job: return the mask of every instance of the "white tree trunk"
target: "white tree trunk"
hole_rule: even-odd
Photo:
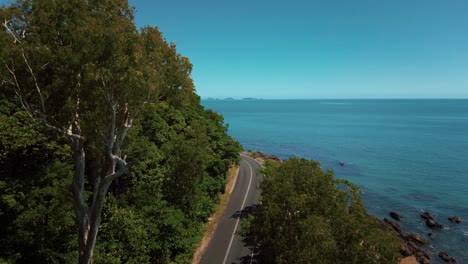
[[[124,140],[128,130],[132,124],[132,119],[130,119],[126,108],[124,123],[120,129],[116,131],[116,118],[117,110],[113,106],[113,113],[107,145],[107,157],[102,169],[107,174],[103,175],[97,175],[93,184],[92,203],[87,207],[84,194],[85,169],[86,165],[85,156],[85,151],[82,145],[84,141],[77,139],[71,138],[73,150],[75,154],[75,170],[72,185],[74,207],[79,227],[78,244],[79,242],[79,264],[86,264],[92,263],[94,250],[106,195],[112,182],[117,178],[125,173],[127,166],[125,159],[121,157],[123,140]],[[75,131],[80,131],[78,123],[75,121]]]

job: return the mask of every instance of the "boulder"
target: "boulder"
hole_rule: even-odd
[[[420,264],[430,264],[432,263],[431,258],[427,253],[427,252],[420,250],[415,255],[417,259]]]
[[[387,226],[391,227],[394,231],[400,235],[402,233],[400,225],[396,222],[388,219],[386,218],[384,218],[383,221]]]
[[[408,233],[410,234],[406,234],[406,236],[404,238],[407,240],[412,241],[419,244],[424,245],[428,245],[430,244],[429,240],[417,234],[413,233]]]
[[[424,212],[420,215],[421,217],[422,218],[426,220],[430,219],[434,219],[432,215],[428,212]]]
[[[450,260],[451,260],[449,255],[445,252],[442,251],[438,253],[438,255],[442,260],[446,262],[450,262]]]
[[[404,217],[402,216],[396,212],[392,211],[388,214],[392,217],[392,218],[398,221],[402,219]]]
[[[442,230],[444,229],[443,225],[440,224],[433,219],[426,219],[426,225],[431,228],[436,229]]]
[[[427,234],[430,238],[435,238],[437,235],[434,233],[431,232]]]
[[[274,155],[270,155],[270,159],[271,159],[278,162],[282,162],[281,158],[277,157],[279,156]]]
[[[257,157],[259,157],[263,159],[268,159],[269,157],[270,156],[262,152],[259,151],[255,153],[259,156]]]
[[[458,260],[457,260],[453,257],[448,255],[446,252],[442,251],[438,253],[438,255],[443,261],[453,263],[459,263]]]
[[[415,251],[411,246],[406,243],[401,243],[400,248],[400,254],[405,257],[412,255],[416,252]]]
[[[461,217],[455,216],[451,216],[447,219],[450,221],[454,223],[460,224],[459,223],[463,222],[463,219]]]

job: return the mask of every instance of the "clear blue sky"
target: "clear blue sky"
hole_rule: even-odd
[[[468,98],[468,0],[325,0],[321,1],[277,0],[129,0],[136,8],[135,18],[138,26],[150,25],[159,27],[168,41],[176,43],[179,53],[190,58],[194,66],[192,77],[196,85],[197,93],[203,97],[213,97],[308,98]]]

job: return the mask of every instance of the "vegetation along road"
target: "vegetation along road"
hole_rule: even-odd
[[[248,214],[259,201],[260,195],[260,191],[258,188],[261,175],[257,175],[257,170],[261,167],[257,162],[249,157],[241,156],[242,160],[240,164],[239,174],[233,191],[231,197],[221,218],[217,229],[209,244],[201,261],[202,264],[217,263],[228,264],[235,263],[243,263],[251,257],[251,253],[250,249],[244,246],[239,235],[235,234],[240,228],[240,219]]]

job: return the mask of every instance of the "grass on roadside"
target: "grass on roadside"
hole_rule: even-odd
[[[218,224],[219,220],[223,213],[231,194],[237,178],[239,167],[233,164],[229,169],[227,183],[225,188],[225,192],[220,196],[218,205],[216,207],[214,212],[206,224],[205,229],[205,233],[202,240],[195,251],[191,264],[197,264],[200,262],[201,258],[204,253],[207,246]]]

